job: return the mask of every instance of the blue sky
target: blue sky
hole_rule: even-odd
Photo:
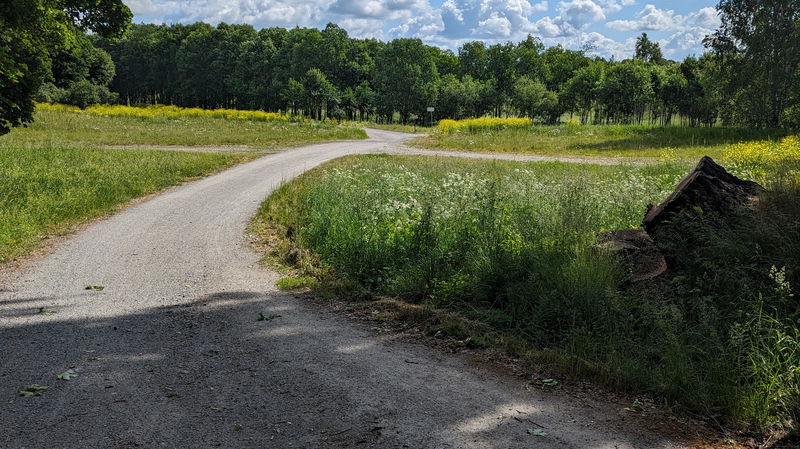
[[[718,26],[719,20],[714,9],[717,0],[555,0],[233,0],[126,0],[137,23],[189,23],[199,21],[211,23],[247,23],[259,28],[274,26],[324,27],[327,22],[334,22],[348,30],[352,37],[373,37],[385,40],[401,37],[418,37],[429,44],[456,50],[464,41],[481,40],[491,43],[523,40],[529,33],[539,37],[548,45],[560,44],[568,48],[580,48],[591,44],[594,54],[622,59],[632,56],[635,39],[643,32],[660,43],[666,56],[675,59],[703,52],[702,38]]]

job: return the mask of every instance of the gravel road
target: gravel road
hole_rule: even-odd
[[[341,448],[663,448],[680,447],[678,443],[644,429],[620,404],[526,388],[522,381],[480,368],[462,355],[445,354],[416,344],[376,335],[369,327],[273,288],[278,275],[260,265],[244,234],[260,202],[279,184],[325,161],[348,154],[407,151],[400,145],[407,135],[370,130],[370,140],[317,144],[270,155],[173,189],[94,224],[58,245],[51,254],[0,279],[0,448]],[[50,387],[39,397],[18,397],[17,391],[31,383]],[[78,376],[68,381],[56,377],[70,368]],[[259,313],[271,319],[257,321]]]

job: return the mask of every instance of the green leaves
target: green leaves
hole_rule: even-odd
[[[36,384],[32,384],[27,386],[26,386],[18,392],[18,395],[22,397],[27,397],[40,396],[50,387]]]
[[[58,375],[58,379],[61,380],[71,380],[77,377],[78,377],[78,373],[73,369],[69,369],[65,371]]]
[[[66,0],[59,2],[43,2],[31,0],[20,0],[11,5],[0,9],[0,84],[4,87],[0,99],[0,135],[7,133],[12,128],[32,121],[33,97],[45,77],[49,75],[53,50],[66,48],[72,40],[75,26],[83,30],[92,30],[103,36],[120,37],[130,24],[131,10],[120,0],[89,1],[85,0]]]

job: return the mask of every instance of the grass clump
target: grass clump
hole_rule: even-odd
[[[16,129],[0,139],[5,145],[21,147],[27,145],[60,147],[65,146],[147,145],[168,146],[241,146],[245,149],[268,149],[326,141],[367,138],[365,132],[358,127],[311,121],[293,122],[281,119],[269,120],[258,118],[256,114],[268,114],[258,111],[230,111],[220,114],[214,111],[198,114],[189,110],[171,107],[149,108],[131,108],[123,106],[96,106],[84,111],[71,107],[39,104],[35,113],[35,121],[26,128]]]
[[[287,277],[283,277],[277,281],[276,286],[281,290],[299,290],[304,289],[313,288],[317,285],[317,281],[314,277],[305,275],[307,276]]]
[[[760,130],[733,128],[694,128],[674,126],[661,127],[645,125],[578,125],[571,123],[555,126],[525,126],[475,127],[471,128],[460,125],[453,130],[446,122],[442,124],[443,128],[426,137],[414,140],[416,145],[430,149],[509,153],[522,153],[548,155],[577,155],[586,156],[676,159],[691,159],[696,160],[705,155],[719,158],[729,144],[757,141],[772,141],[785,136],[787,131],[775,130]]]
[[[48,235],[66,232],[77,223],[106,214],[130,200],[252,158],[252,154],[230,153],[198,153],[140,150],[105,150],[89,148],[68,148],[47,146],[19,146],[6,144],[3,137],[0,141],[0,263],[25,253]]]
[[[595,235],[601,230],[637,228],[647,204],[662,201],[690,167],[685,165],[607,166],[463,160],[419,157],[361,156],[334,161],[285,185],[264,203],[256,220],[260,227],[279,233],[285,243],[277,249],[285,259],[321,276],[322,283],[331,278],[364,296],[390,296],[419,306],[403,313],[428,315],[428,309],[445,309],[508,336],[516,354],[528,354],[557,371],[590,376],[617,387],[653,393],[665,402],[733,424],[759,428],[795,426],[798,418],[798,290],[800,271],[800,212],[796,188],[773,185],[755,213],[742,213],[720,228],[700,220],[685,228],[706,243],[681,257],[688,264],[666,281],[630,286],[625,267],[597,247]],[[489,332],[464,331],[452,322],[426,323],[425,329],[458,339],[474,338],[478,347],[494,339]]]
[[[473,134],[488,131],[497,131],[512,128],[526,128],[532,125],[532,120],[528,118],[497,118],[481,117],[483,118],[456,120],[446,119],[439,122],[436,129],[443,134],[450,134],[461,131]]]

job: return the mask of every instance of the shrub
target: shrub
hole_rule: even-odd
[[[41,103],[48,103],[52,104],[65,102],[66,96],[66,90],[59,88],[52,83],[47,82],[42,85],[34,98],[35,101]]]
[[[100,100],[96,86],[89,81],[83,80],[71,84],[67,90],[65,98],[64,97],[65,103],[76,106],[82,109],[86,109],[87,106],[98,103]]]
[[[441,120],[437,126],[438,130],[446,134],[461,131],[466,131],[470,133],[476,133],[484,131],[499,130],[510,128],[521,128],[531,126],[532,120],[528,118],[494,118],[482,117],[484,118],[457,120]]]

